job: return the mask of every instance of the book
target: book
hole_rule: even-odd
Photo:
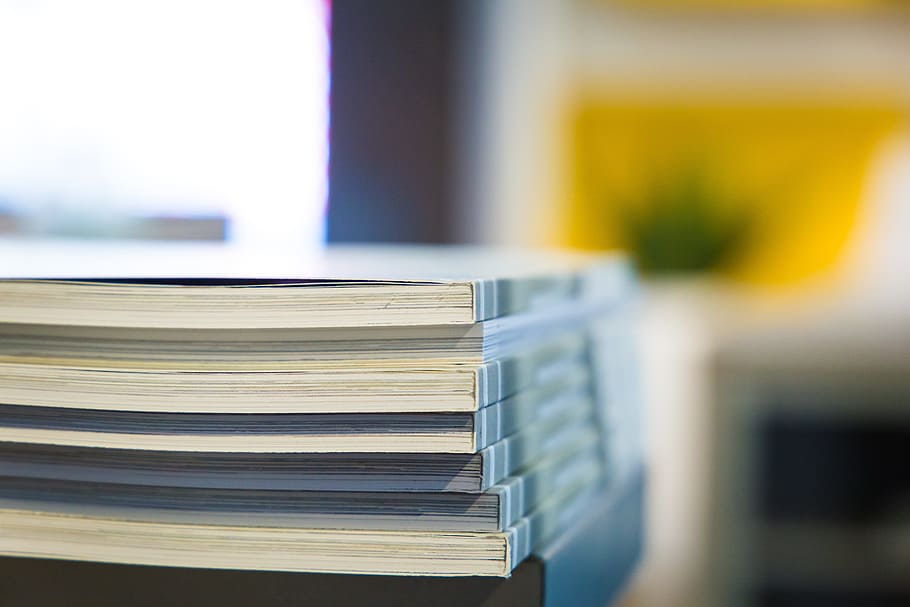
[[[320,260],[277,259],[263,254],[226,247],[195,247],[181,257],[181,248],[120,248],[112,258],[110,249],[90,245],[74,246],[51,257],[52,250],[39,248],[29,252],[21,245],[7,257],[19,263],[0,266],[0,276],[7,278],[0,301],[0,319],[9,323],[141,328],[232,329],[466,325],[500,317],[540,311],[568,302],[607,301],[625,292],[631,276],[627,265],[617,256],[592,264],[591,255],[449,247],[363,247],[333,248]]]
[[[176,607],[216,604],[226,607],[238,607],[254,604],[260,607],[289,607],[299,605],[302,596],[311,604],[357,607],[367,604],[379,607],[421,607],[428,604],[440,607],[509,607],[517,605],[532,607],[603,607],[622,595],[641,557],[645,530],[643,518],[645,495],[645,478],[641,471],[629,477],[629,482],[610,486],[592,500],[590,508],[552,541],[541,544],[508,578],[484,577],[407,576],[295,573],[268,571],[201,569],[169,566],[146,566],[24,558],[0,557],[0,595],[10,605],[27,604],[40,607],[65,603],[74,607],[118,607],[126,603],[144,607],[165,604]]]
[[[534,420],[557,416],[591,416],[595,405],[583,370],[539,388],[520,393],[473,413],[373,414],[351,414],[165,413],[0,405],[0,442],[173,451],[276,453],[365,452],[474,453],[513,433]]]
[[[128,484],[151,486],[262,490],[407,492],[422,491],[481,492],[547,456],[575,444],[585,444],[600,438],[589,417],[558,417],[539,420],[474,454],[422,453],[227,453],[90,448],[7,442],[0,442],[0,467],[6,475],[21,478]]]
[[[330,363],[305,364],[298,360],[290,370],[280,360],[244,362],[240,365],[217,361],[219,352],[206,352],[204,367],[175,360],[174,347],[142,332],[137,342],[147,360],[120,364],[88,354],[73,356],[69,345],[52,338],[47,347],[61,350],[53,356],[35,357],[33,351],[22,351],[8,333],[22,329],[17,325],[0,325],[0,401],[5,404],[128,411],[148,411],[240,413],[339,413],[476,411],[511,396],[523,389],[577,372],[578,367],[587,366],[587,343],[582,333],[531,345],[516,355],[476,365],[468,363],[453,365],[409,357],[384,366],[368,366],[350,360],[341,365]],[[243,342],[236,342],[236,356],[255,358],[255,341],[243,346]],[[297,343],[309,343],[305,336],[296,335]],[[86,348],[81,339],[77,348]]]
[[[226,270],[224,254],[172,266],[174,248],[147,268],[128,254],[95,265],[89,247],[45,271],[32,264],[0,279],[0,555],[207,568],[419,576],[508,576],[535,548],[569,530],[605,486],[623,481],[638,460],[638,443],[626,436],[635,429],[633,377],[624,370],[623,315],[630,291],[629,267],[615,256],[498,254],[468,249],[331,250],[322,271],[267,270],[248,263]]]
[[[442,531],[502,531],[515,524],[550,495],[592,483],[601,476],[602,460],[597,440],[571,445],[485,491],[476,493],[442,492],[355,492],[190,488],[63,480],[31,479],[5,475],[0,477],[0,508],[26,509],[37,504],[55,503],[61,512],[154,522],[194,523],[320,529],[350,528],[395,531],[429,530]]]
[[[76,505],[49,501],[40,503],[40,508],[28,503],[0,503],[0,554],[78,560],[96,560],[138,564],[217,568],[338,573],[469,576],[476,575],[506,576],[529,555],[532,548],[568,527],[573,519],[588,506],[601,483],[594,482],[570,487],[550,495],[537,508],[503,531],[471,532],[433,531],[379,531],[357,528],[327,529],[150,520],[128,518],[119,510],[80,512]]]

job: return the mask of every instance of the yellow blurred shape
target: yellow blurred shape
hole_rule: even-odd
[[[753,219],[750,233],[737,257],[721,271],[729,277],[751,283],[770,285],[791,284],[831,268],[837,261],[856,221],[873,158],[884,139],[903,125],[904,111],[899,103],[792,103],[615,101],[609,96],[596,95],[581,99],[576,108],[572,135],[571,202],[565,244],[589,249],[629,245],[619,218],[623,204],[645,204],[655,179],[694,162],[708,170],[712,185],[726,205],[739,206]]]
[[[840,11],[844,9],[851,11],[859,10],[900,9],[907,9],[906,3],[898,2],[891,0],[738,0],[734,2],[727,0],[608,0],[615,4],[636,8],[646,8],[669,9],[675,11],[689,9],[709,9],[720,12],[732,12],[746,10],[764,9],[794,11],[810,10],[815,11]]]

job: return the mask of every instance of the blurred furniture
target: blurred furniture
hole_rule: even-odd
[[[907,605],[910,597],[910,472],[910,323],[905,319],[882,326],[876,310],[856,310],[798,323],[738,339],[722,348],[717,356],[714,425],[712,540],[709,566],[715,605],[796,606]]]

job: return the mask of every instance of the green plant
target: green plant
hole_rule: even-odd
[[[711,179],[711,173],[698,165],[690,164],[654,178],[640,200],[629,200],[616,205],[619,226],[625,244],[643,272],[653,274],[670,274],[704,272],[719,269],[733,260],[747,239],[754,222],[744,201],[730,200],[720,189],[716,179]]]

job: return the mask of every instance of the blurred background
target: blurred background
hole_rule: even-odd
[[[910,480],[895,462],[908,461],[910,417],[910,320],[910,2],[897,0],[268,0],[0,0],[0,238],[195,240],[316,251],[327,241],[465,243],[628,250],[642,273],[640,370],[645,383],[651,472],[648,549],[643,566],[624,599],[625,605],[894,605],[910,603]]]

